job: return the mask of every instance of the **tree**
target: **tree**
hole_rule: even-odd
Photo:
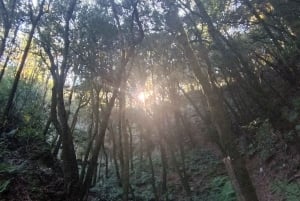
[[[73,141],[72,133],[68,123],[68,116],[65,105],[64,98],[64,86],[67,75],[71,65],[69,57],[70,57],[70,22],[73,15],[74,10],[77,3],[76,0],[68,2],[67,7],[64,14],[64,25],[63,29],[62,36],[63,45],[61,55],[62,53],[62,59],[61,63],[57,63],[54,58],[56,57],[52,54],[56,53],[51,43],[52,42],[48,33],[40,33],[42,41],[43,48],[48,57],[50,64],[50,71],[52,76],[53,82],[52,94],[51,103],[51,120],[60,136],[62,144],[62,151],[63,167],[65,183],[65,191],[67,200],[78,200],[78,195],[79,179],[78,170],[75,151]]]
[[[13,100],[15,96],[20,78],[22,72],[29,52],[32,40],[37,26],[41,18],[44,13],[44,10],[45,0],[44,0],[40,3],[37,15],[35,16],[32,9],[30,11],[31,27],[23,54],[16,74],[15,77],[12,88],[9,95],[3,114],[2,119],[2,123],[3,121],[1,128],[3,129],[7,123],[11,110],[13,106]],[[4,45],[5,41],[3,41]]]
[[[0,53],[0,58],[1,60],[6,47],[6,43],[9,36],[9,33],[11,29],[15,19],[15,13],[18,2],[17,0],[10,0],[6,2],[5,2],[2,0],[0,2],[1,20],[1,24],[3,24],[4,31],[3,32],[3,36],[1,36]]]
[[[84,196],[91,184],[93,173],[96,167],[98,157],[100,149],[104,141],[106,130],[108,126],[110,115],[114,105],[116,99],[119,94],[119,87],[124,90],[124,83],[126,83],[126,66],[134,53],[135,46],[141,42],[144,36],[143,28],[141,23],[139,19],[139,14],[137,8],[137,3],[131,4],[133,10],[132,13],[133,18],[132,24],[136,23],[139,34],[136,38],[133,36],[129,43],[129,47],[125,47],[125,37],[121,26],[120,21],[116,7],[115,1],[110,1],[112,8],[113,14],[115,19],[119,37],[120,49],[121,56],[120,54],[119,68],[116,75],[116,81],[111,97],[106,106],[104,110],[101,122],[101,126],[100,130],[98,134],[95,138],[95,146],[92,152],[92,154],[89,167],[88,167],[85,179],[81,188],[82,188],[81,195],[81,199]],[[129,177],[124,177],[128,185],[124,184],[124,179],[122,184],[125,190],[124,193],[124,199],[128,199],[129,185]],[[128,175],[129,167],[128,165],[128,169],[124,174]],[[126,127],[123,128],[126,129]]]
[[[216,87],[210,79],[209,75],[205,73],[201,70],[201,66],[198,60],[195,55],[188,38],[186,33],[177,15],[177,11],[175,7],[170,7],[169,14],[167,17],[167,22],[170,27],[175,31],[178,42],[182,47],[186,57],[190,64],[190,66],[200,82],[208,102],[211,115],[212,121],[218,133],[221,146],[224,151],[224,157],[227,157],[227,161],[230,165],[233,170],[228,169],[228,172],[234,184],[237,193],[240,200],[258,200],[256,193],[243,160],[234,144],[232,143],[234,138],[234,132],[232,131],[231,124],[228,120],[229,120],[227,112],[224,107],[222,100]],[[205,11],[203,6],[200,1],[196,1],[198,7],[200,7],[202,12],[204,12],[206,17],[209,17]],[[212,29],[211,34],[215,34],[214,28]]]

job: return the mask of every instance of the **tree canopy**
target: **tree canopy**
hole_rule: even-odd
[[[60,0],[0,0],[0,195],[6,200],[121,200],[125,201],[226,200],[250,201],[285,200],[291,201],[299,199],[300,147],[300,96],[299,92],[300,58],[300,3],[296,0],[176,0]]]

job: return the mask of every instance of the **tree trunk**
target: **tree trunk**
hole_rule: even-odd
[[[177,15],[176,9],[171,8],[170,16],[176,24],[176,30],[181,34],[177,34],[177,39],[183,49],[186,58],[189,60],[191,68],[201,84],[209,105],[212,121],[218,133],[224,156],[229,156],[233,162],[232,165],[235,175],[238,180],[238,186],[234,189],[237,193],[241,192],[246,201],[258,201],[256,193],[248,172],[245,166],[244,162],[239,153],[236,147],[233,132],[231,126],[231,122],[229,121],[229,117],[224,107],[222,99],[219,94],[215,86],[212,85],[213,81],[210,83],[209,76],[204,69],[202,70],[197,58],[194,53],[189,41],[188,37]],[[198,4],[203,4],[198,0],[195,2]]]
[[[31,28],[27,39],[23,54],[22,55],[21,60],[16,73],[12,88],[9,95],[4,111],[3,116],[3,120],[4,124],[6,123],[6,121],[10,115],[11,110],[13,105],[13,101],[16,93],[21,74],[25,65],[25,64],[30,48],[34,33],[40,19],[43,14],[43,9],[45,1],[46,0],[43,0],[40,6],[38,15],[35,18],[32,22]],[[3,125],[4,128],[5,126],[5,125]]]
[[[57,97],[58,118],[61,126],[62,136],[61,134],[62,144],[62,152],[63,166],[65,182],[65,188],[68,198],[69,199],[73,201],[78,199],[78,185],[79,180],[78,169],[73,140],[72,134],[70,128],[68,124],[68,115],[66,109],[65,111],[64,99],[63,90],[63,86],[62,83],[60,87],[59,85],[59,89]]]
[[[55,146],[53,150],[53,156],[56,158],[58,158],[58,154],[61,147],[62,140],[60,135],[59,134],[58,139],[56,142]]]
[[[85,176],[86,172],[86,168],[88,164],[88,160],[92,149],[94,140],[96,135],[96,133],[94,133],[88,144],[84,157],[82,164],[80,176],[80,183],[83,183]]]
[[[105,161],[105,178],[108,178],[108,155],[105,149],[104,144],[103,146],[103,153]]]
[[[161,156],[162,170],[162,176],[161,193],[164,197],[165,195],[165,200],[168,201],[168,196],[167,191],[168,193],[167,184],[167,172],[168,164],[167,160],[166,153],[165,149],[161,141],[160,144],[160,152]]]
[[[123,141],[123,155],[124,159],[122,169],[122,178],[123,196],[123,201],[128,201],[129,189],[129,145],[127,127],[126,129],[127,125],[125,118],[126,96],[125,98],[126,81],[124,78],[121,84],[119,97],[120,109],[120,130]],[[124,74],[123,73],[122,77],[125,77],[125,71]]]
[[[98,134],[96,135],[95,140],[95,145],[92,151],[92,156],[90,160],[90,164],[87,170],[87,172],[83,183],[82,184],[81,188],[80,197],[81,201],[83,199],[91,184],[94,170],[96,166],[99,153],[100,150],[104,140],[105,134],[108,124],[110,115],[112,110],[118,93],[117,87],[114,91],[112,96],[104,112],[101,124],[101,127]]]
[[[151,154],[151,149],[150,151],[148,147],[147,151],[147,155],[148,155],[149,162],[151,173],[151,183],[154,196],[155,200],[155,201],[159,201],[159,198],[156,186],[155,172],[154,168]]]
[[[0,84],[2,80],[7,66],[11,56],[16,49],[16,47],[12,47],[12,50],[11,48],[7,56],[6,57],[5,61],[2,67],[0,74]],[[15,43],[15,42],[19,28],[19,25],[17,25],[17,27],[15,29],[13,38],[11,42],[12,45],[16,44]],[[0,60],[2,56],[1,57],[1,52],[0,55]]]
[[[46,136],[50,127],[52,121],[51,117],[49,117],[46,123],[45,127],[43,131],[43,136]]]
[[[128,123],[128,129],[130,141],[128,142],[131,144],[129,144],[130,160],[130,167],[132,172],[134,171],[133,156],[133,138],[132,129],[130,125]]]
[[[191,195],[191,191],[190,186],[188,180],[188,179],[185,174],[181,171],[180,166],[180,165],[177,160],[175,154],[176,151],[175,150],[173,147],[174,145],[171,144],[171,142],[169,142],[170,150],[169,149],[170,153],[172,162],[177,173],[181,182],[182,186],[185,191],[188,197],[189,196]]]
[[[113,147],[113,161],[114,163],[116,176],[119,182],[119,186],[121,186],[121,179],[120,175],[118,162],[117,159],[117,149],[115,135],[114,131],[112,126],[111,125],[111,129],[110,129],[112,137]]]
[[[9,4],[10,8],[4,4],[3,0],[1,0],[0,3],[0,7],[1,17],[3,21],[3,27],[4,29],[2,38],[1,36],[0,53],[0,61],[2,57],[6,47],[6,44],[10,29],[11,29],[13,20],[14,20],[15,14],[15,10],[17,1],[15,0],[14,0],[11,2],[6,3]]]

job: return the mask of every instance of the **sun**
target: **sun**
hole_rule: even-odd
[[[140,92],[137,97],[139,101],[144,102],[145,102],[145,93],[144,92]]]

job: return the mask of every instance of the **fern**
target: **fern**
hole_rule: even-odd
[[[209,200],[220,201],[235,201],[237,200],[236,197],[233,187],[228,177],[226,176],[220,176],[215,178],[214,178],[211,184],[211,191],[209,196]]]
[[[10,183],[10,179],[2,181],[0,181],[0,193],[1,193],[7,190],[7,188]]]
[[[299,201],[300,193],[300,184],[296,183],[290,183],[286,181],[276,181],[272,186],[272,188],[273,192],[284,197],[286,201]]]

